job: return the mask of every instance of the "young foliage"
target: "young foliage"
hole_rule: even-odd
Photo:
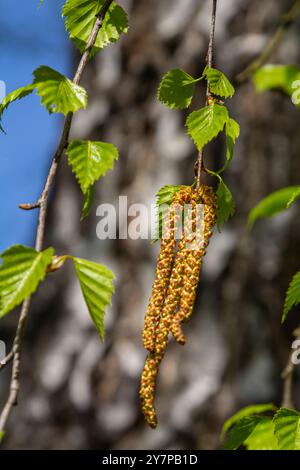
[[[271,403],[266,403],[268,404],[260,404],[250,405],[240,410],[228,419],[226,421],[223,426],[222,431],[222,436],[224,436],[229,429],[235,424],[243,418],[261,414],[270,411],[275,411],[276,407]]]
[[[158,218],[157,223],[156,236],[152,243],[156,243],[162,236],[163,221],[167,215],[169,206],[172,204],[174,196],[179,190],[183,186],[175,185],[165,185],[157,192],[156,197],[156,205],[158,214],[157,215]]]
[[[247,447],[248,450],[279,450],[278,443],[275,434],[275,428],[274,423],[271,417],[264,417],[258,423],[253,431],[248,438],[244,441],[243,445]]]
[[[114,161],[118,159],[118,151],[116,147],[110,143],[74,140],[68,145],[67,152],[68,160],[84,194],[85,194],[94,183],[110,169],[112,169],[114,165]]]
[[[231,217],[232,217],[235,212],[235,203],[231,192],[227,186],[219,175],[217,175],[219,179],[219,185],[216,193],[218,198],[217,218],[217,222],[218,230],[220,231],[223,224]]]
[[[8,94],[4,99],[0,105],[0,129],[3,133],[5,131],[4,130],[1,123],[3,113],[9,105],[15,101],[23,98],[27,96],[32,93],[34,89],[34,85],[27,85],[29,86],[22,87]]]
[[[163,78],[160,84],[158,92],[158,98],[161,102],[167,106],[172,109],[184,109],[189,107],[191,103],[195,90],[195,83],[199,80],[196,80],[186,72],[180,69],[173,69],[168,72]]]
[[[3,113],[12,102],[23,98],[32,93],[36,89],[37,93],[41,98],[41,102],[45,106],[49,113],[62,113],[66,115],[70,112],[74,113],[80,109],[87,107],[87,94],[84,88],[78,85],[76,85],[66,77],[48,66],[41,66],[33,72],[34,79],[32,84],[20,88],[12,92],[6,96],[0,106],[0,130],[4,132],[1,122]]]
[[[158,208],[163,205],[171,205],[174,197],[175,195],[179,190],[179,189],[183,187],[182,185],[165,185],[157,192],[156,196],[157,202],[156,200],[157,206]]]
[[[253,208],[249,214],[248,219],[249,226],[253,226],[256,221],[260,218],[271,217],[289,208],[294,201],[299,197],[300,186],[292,186],[283,188],[272,193],[258,203],[258,205]]]
[[[294,410],[283,408],[278,411],[274,417],[275,433],[278,441],[278,445],[280,450],[300,450],[300,413]]]
[[[189,115],[186,123],[189,134],[193,140],[199,151],[201,151],[205,145],[216,137],[223,130],[225,125],[228,121],[229,117],[227,108],[213,102],[212,104],[194,112]]]
[[[224,73],[214,68],[209,68],[207,67],[204,72],[204,75],[207,79],[209,83],[209,88],[211,93],[218,96],[226,98],[230,98],[234,95],[235,91],[234,87],[232,85]]]
[[[54,252],[53,248],[49,248],[39,253],[34,249],[19,245],[15,245],[2,253],[1,256],[3,263],[0,268],[0,318],[5,315],[35,292],[40,282],[44,280],[47,268],[51,261]]]
[[[226,434],[224,442],[225,449],[235,450],[242,446],[246,447],[249,450],[300,450],[300,413],[291,409],[282,408],[277,411],[273,417],[260,415],[260,413],[264,413],[268,411],[275,411],[276,408],[272,405],[269,404],[265,405],[256,405],[247,407],[239,412],[227,421],[224,426],[222,436]]]
[[[299,305],[300,301],[300,272],[296,273],[291,282],[287,291],[284,305],[284,309],[282,318],[282,322],[284,322],[288,314],[293,307]]]
[[[104,322],[105,308],[109,305],[111,305],[111,298],[114,291],[114,282],[115,276],[110,270],[103,266],[93,262],[78,258],[73,258],[74,263],[77,275],[83,295],[91,317],[99,333],[101,339],[104,340]]]
[[[247,439],[251,436],[258,424],[262,422],[263,417],[259,416],[252,416],[250,417],[245,417],[239,420],[228,432],[224,441],[224,448],[227,450],[235,450],[242,446]]]
[[[66,27],[71,39],[82,53],[85,50],[94,25],[96,16],[100,13],[101,9],[105,5],[105,0],[67,0],[63,8],[63,15],[66,19]],[[128,29],[128,18],[126,13],[120,6],[113,2],[104,18],[102,27],[98,35],[94,46],[91,52],[91,56],[109,44],[117,41],[122,33],[127,33]]]
[[[81,216],[81,221],[85,219],[89,214],[93,203],[94,195],[95,191],[94,186],[90,186],[84,195],[83,200],[83,206]]]
[[[295,82],[300,80],[300,70],[296,67],[292,65],[267,65],[257,70],[253,76],[253,81],[257,91],[261,92],[267,90],[280,90],[289,96],[293,96],[295,89],[293,85]]]
[[[86,91],[80,86],[73,83],[73,82],[63,75],[51,68],[46,66],[41,66],[33,72],[34,78],[34,83],[38,94],[41,98],[42,103],[50,113],[61,113],[66,115],[70,112],[74,113],[80,109],[87,107],[87,100],[88,100]]]
[[[297,200],[300,196],[300,186],[297,186],[295,190],[291,196],[291,197],[287,204],[287,208],[291,207]]]
[[[234,148],[235,144],[240,134],[240,127],[238,123],[232,118],[229,118],[226,124],[225,133],[226,131],[226,145],[227,143],[226,158],[227,162],[225,165],[224,170],[232,159],[234,150]]]
[[[272,417],[267,416],[263,416],[263,413],[272,412],[276,412],[276,407],[270,403],[265,404],[251,405],[240,410],[226,421],[223,427],[222,433],[222,437],[224,441],[224,446],[226,449],[233,450],[237,449],[242,445],[248,448],[248,450],[277,450],[278,448],[277,441],[274,433],[275,431],[274,425],[272,421]]]

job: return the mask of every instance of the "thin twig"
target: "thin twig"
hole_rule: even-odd
[[[13,406],[17,405],[18,394],[20,387],[20,368],[22,344],[25,326],[28,318],[30,305],[30,297],[23,303],[13,346],[13,362],[12,373],[8,398],[0,416],[0,431],[4,431]],[[65,119],[62,135],[56,152],[53,158],[49,171],[46,182],[39,201],[39,218],[38,222],[35,247],[37,251],[42,251],[44,243],[47,207],[49,196],[56,174],[59,162],[68,144],[69,136],[73,118],[73,113],[69,113]],[[96,20],[85,50],[82,56],[73,80],[75,84],[79,84],[86,66],[89,60],[90,53],[94,45],[106,14],[113,0],[107,0],[97,16]]]
[[[217,0],[213,0],[212,12],[210,32],[210,36],[208,49],[206,61],[209,68],[213,68],[214,54],[215,27],[216,23]],[[197,162],[195,166],[196,178],[196,186],[195,190],[198,191],[201,185],[201,174],[203,167],[203,149],[198,154]],[[206,100],[205,106],[207,106],[211,97],[210,89],[209,87],[209,83],[207,83]]]
[[[296,19],[300,13],[300,0],[296,0],[291,8],[286,14],[282,16],[279,25],[272,38],[270,39],[265,48],[259,56],[255,58],[253,62],[242,72],[236,77],[237,81],[241,83],[247,80],[254,72],[265,64],[269,60],[279,44],[282,40],[286,32]]]
[[[40,208],[40,202],[36,202],[38,203],[25,204],[27,203],[23,204],[19,204],[19,208],[25,211],[29,211]]]
[[[289,356],[286,366],[283,371],[281,375],[283,382],[283,396],[281,406],[283,407],[292,409],[296,407],[294,406],[293,393],[293,376],[295,368],[295,364],[293,363],[292,358],[294,351],[292,351]],[[300,339],[300,327],[293,332],[293,334],[296,339]]]

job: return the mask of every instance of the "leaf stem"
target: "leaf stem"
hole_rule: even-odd
[[[30,205],[22,205],[21,209],[30,210],[35,208],[39,208],[39,216],[36,235],[36,240],[35,247],[37,251],[42,251],[44,242],[46,223],[47,208],[50,192],[52,188],[60,160],[68,144],[69,135],[73,119],[73,113],[70,113],[66,116],[61,137],[59,144],[52,161],[48,174],[45,185],[38,203]],[[4,432],[8,420],[12,410],[13,406],[17,405],[17,401],[20,387],[20,372],[22,345],[25,327],[29,314],[31,299],[29,298],[24,301],[22,306],[19,320],[12,351],[8,356],[7,363],[13,360],[12,371],[8,397],[0,416],[0,432]],[[73,82],[77,85],[79,84],[89,59],[91,51],[95,43],[107,12],[114,0],[106,0],[101,10],[97,16],[85,50],[81,58],[74,77]]]
[[[214,52],[215,30],[216,21],[217,7],[217,0],[213,0],[212,11],[211,21],[210,34],[208,50],[206,60],[208,68],[213,68],[214,56]],[[201,184],[201,173],[203,169],[203,150],[199,151],[197,161],[195,165],[196,183],[195,192],[199,191]],[[205,106],[208,106],[211,95],[209,85],[207,81],[206,100]]]

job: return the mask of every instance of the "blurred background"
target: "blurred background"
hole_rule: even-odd
[[[237,207],[236,214],[211,241],[204,264],[198,298],[192,320],[184,327],[189,340],[184,348],[171,342],[161,367],[156,401],[159,418],[158,430],[148,430],[139,410],[139,380],[145,357],[141,339],[143,320],[153,279],[158,249],[147,240],[99,241],[96,236],[96,207],[102,203],[117,204],[119,195],[127,195],[130,203],[154,204],[156,191],[166,184],[191,184],[196,151],[183,129],[187,113],[168,110],[157,101],[156,93],[161,77],[169,68],[180,67],[198,77],[204,68],[210,23],[211,0],[119,0],[130,16],[130,33],[117,44],[111,45],[93,59],[82,82],[89,94],[89,108],[77,114],[72,131],[73,138],[112,141],[120,149],[120,158],[114,170],[98,183],[91,216],[80,224],[81,194],[64,158],[61,164],[48,215],[47,244],[55,247],[58,254],[69,253],[103,263],[117,274],[116,295],[106,317],[106,340],[102,345],[91,322],[72,268],[68,266],[48,278],[34,298],[25,339],[19,405],[12,415],[4,445],[8,449],[220,449],[220,430],[225,419],[244,405],[274,401],[278,406],[282,399],[281,373],[289,355],[293,329],[298,325],[295,311],[283,328],[280,323],[284,295],[291,277],[299,268],[300,220],[297,205],[276,218],[259,222],[252,232],[247,229],[247,213],[258,201],[272,191],[287,185],[300,185],[300,155],[299,112],[285,95],[269,92],[258,95],[250,82],[237,86],[237,93],[229,103],[230,113],[241,124],[241,134],[230,169],[226,173],[225,180],[233,192]],[[21,212],[16,205],[38,200],[61,129],[62,117],[48,114],[33,95],[10,107],[4,118],[5,135],[0,136],[1,162],[0,250],[16,243],[33,245],[37,214]],[[39,11],[36,0],[2,0],[0,6],[0,80],[5,80],[8,92],[31,81],[31,72],[43,63],[71,76],[79,58],[65,32],[61,11],[62,1],[46,0]],[[233,80],[264,47],[282,16],[292,4],[292,0],[219,0],[216,34],[216,65]],[[300,64],[299,37],[300,19],[290,28],[271,62]],[[221,168],[225,153],[224,140],[219,138],[205,149],[205,164],[212,169]],[[13,312],[0,322],[0,339],[11,346],[19,312]],[[8,367],[0,376],[0,403],[7,397],[10,372]],[[203,105],[205,90],[200,87],[192,107]],[[299,408],[299,371],[296,367],[294,397]],[[205,177],[205,183],[215,184],[215,180]]]

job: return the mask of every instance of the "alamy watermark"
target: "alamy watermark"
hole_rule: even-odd
[[[5,359],[6,355],[6,346],[4,342],[0,340],[0,362]]]
[[[300,80],[295,80],[292,84],[291,86],[293,90],[295,90],[292,95],[291,99],[292,99],[293,104],[298,105],[300,104]]]
[[[291,362],[295,365],[299,365],[300,363],[300,339],[296,339],[292,344],[292,349],[295,350],[292,354],[291,357]]]
[[[97,224],[96,229],[97,238],[101,240],[109,239],[113,240],[118,239],[130,239],[134,240],[143,239],[154,239],[158,238],[167,239],[174,238],[179,241],[183,234],[190,250],[196,250],[202,247],[204,239],[204,204],[186,204],[182,206],[178,205],[170,206],[166,204],[160,206],[158,210],[156,205],[147,206],[143,204],[139,203],[128,205],[128,200],[127,196],[119,196],[118,207],[111,204],[102,204],[97,207],[96,214],[100,219]]]
[[[1,104],[3,100],[6,95],[6,85],[4,81],[0,80],[0,102]]]

